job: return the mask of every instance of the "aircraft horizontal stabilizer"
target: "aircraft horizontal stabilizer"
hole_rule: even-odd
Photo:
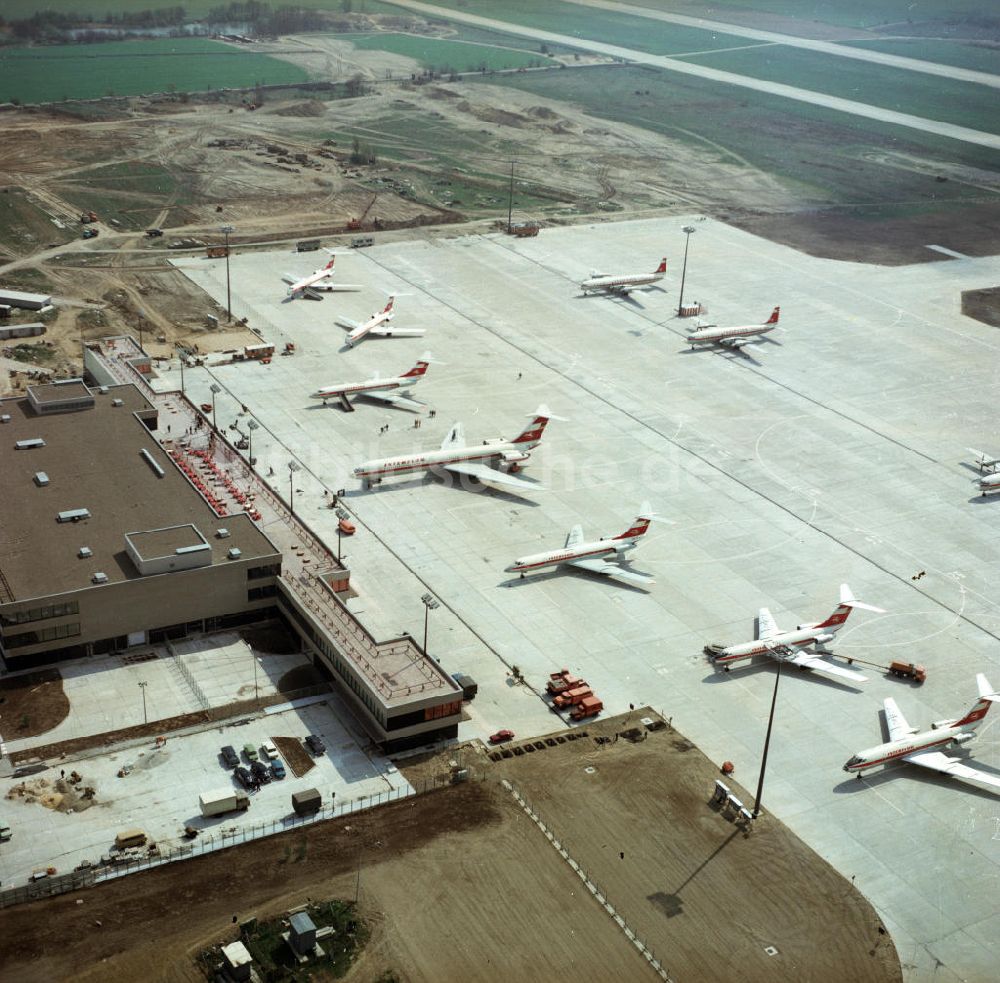
[[[840,588],[840,603],[846,606],[869,611],[874,613],[881,614],[887,613],[884,609],[858,601],[847,584],[842,584]]]

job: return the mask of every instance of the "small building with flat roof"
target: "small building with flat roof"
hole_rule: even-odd
[[[0,305],[31,310],[43,310],[52,306],[52,299],[50,295],[32,293],[0,288]]]
[[[9,670],[120,650],[136,645],[264,621],[277,616],[276,597],[282,554],[246,513],[220,517],[175,465],[157,437],[158,411],[134,385],[89,389],[80,379],[31,387],[26,397],[0,400],[0,458],[0,655]]]

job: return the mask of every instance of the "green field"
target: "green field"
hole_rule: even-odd
[[[18,254],[31,252],[46,244],[67,242],[79,235],[79,230],[67,223],[63,230],[56,226],[45,212],[29,199],[21,188],[13,187],[0,192],[0,250]]]
[[[552,60],[537,52],[478,44],[462,41],[444,40],[406,34],[377,33],[368,35],[341,35],[342,40],[349,40],[357,49],[386,51],[416,60],[424,67],[439,72],[462,72],[548,66],[555,64]]]
[[[968,83],[792,47],[773,45],[737,51],[715,53],[683,59],[718,69],[763,80],[774,81],[921,117],[948,122],[1000,134],[1000,114],[997,110],[996,90],[972,83]]]
[[[944,170],[952,162],[997,171],[996,154],[990,150],[761,93],[736,90],[729,86],[650,68],[610,66],[554,72],[494,76],[487,84],[515,88],[576,105],[598,118],[635,125],[701,146],[706,158],[744,160],[767,173],[773,174],[817,204],[943,206],[969,199],[999,201],[1000,197],[956,182],[936,183],[932,176],[888,169],[865,158],[869,151],[897,152],[940,161]],[[757,204],[748,198],[743,205],[751,209]]]
[[[1000,48],[967,42],[924,38],[855,42],[844,42],[849,46],[881,52],[989,73],[1000,74]]]
[[[715,0],[703,16],[725,22],[727,13],[765,12],[791,18],[798,18],[804,26],[812,22],[851,27],[873,27],[885,24],[900,24],[901,31],[909,23],[920,21],[946,22],[963,17],[981,17],[989,12],[989,5],[981,0],[925,0],[919,3],[908,0],[822,0],[806,4],[801,0]],[[632,4],[669,12],[691,14],[691,4],[676,3],[672,0],[629,0]]]
[[[297,66],[247,50],[236,50],[224,44],[206,39],[180,39],[139,40],[96,44],[0,48],[0,101],[31,103],[95,98],[110,95],[137,95],[156,92],[250,87],[256,84],[294,83],[307,80],[307,74]]]

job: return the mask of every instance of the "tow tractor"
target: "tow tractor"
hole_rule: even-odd
[[[857,663],[885,670],[888,675],[899,678],[910,679],[919,684],[923,683],[926,678],[926,668],[922,665],[894,660],[888,666],[852,657],[844,657],[848,664]]]

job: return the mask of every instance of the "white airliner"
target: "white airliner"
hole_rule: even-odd
[[[374,378],[363,382],[336,384],[324,387],[312,394],[312,399],[322,399],[325,405],[327,399],[337,398],[346,411],[354,411],[349,396],[363,396],[390,404],[418,410],[423,404],[416,400],[408,390],[423,378],[430,363],[430,352],[424,354],[414,367],[398,377],[380,378],[377,372]]]
[[[843,765],[844,771],[856,773],[859,780],[865,770],[899,760],[954,776],[1000,787],[1000,775],[984,772],[967,766],[957,759],[944,754],[942,749],[952,744],[964,744],[974,737],[976,728],[987,714],[991,703],[1000,701],[1000,696],[993,691],[984,674],[977,674],[979,698],[962,718],[934,722],[929,730],[919,733],[908,724],[892,698],[884,699],[884,712],[890,740],[880,745],[857,753]]]
[[[762,324],[727,327],[720,327],[716,325],[698,325],[694,332],[686,338],[693,349],[696,345],[708,344],[724,346],[730,348],[739,348],[754,341],[777,327],[781,308],[776,305],[767,321]]]
[[[976,456],[976,462],[982,476],[975,480],[984,496],[991,491],[1000,491],[1000,472],[998,468],[1000,464],[1000,458],[991,457],[980,451],[970,448],[966,448]]]
[[[291,274],[285,274],[282,278],[285,283],[289,284],[287,292],[288,296],[294,298],[302,296],[321,301],[320,291],[328,292],[337,291],[356,291],[361,289],[360,285],[342,284],[333,284],[335,255],[331,254],[329,262],[322,268],[305,277],[297,278]]]
[[[425,329],[407,328],[393,328],[388,324],[394,318],[394,305],[395,295],[390,295],[387,305],[379,312],[373,313],[370,318],[361,323],[355,322],[346,318],[339,318],[335,321],[340,326],[351,329],[347,337],[347,343],[349,347],[371,334],[380,337],[416,337],[425,335]]]
[[[610,275],[594,273],[580,285],[585,294],[596,291],[625,296],[637,287],[644,286],[657,282],[665,277],[666,269],[666,258],[664,258],[656,270],[651,273],[637,274],[618,274]]]
[[[811,647],[815,653],[830,654],[825,644],[833,640],[834,634],[845,622],[853,609],[858,608],[878,613],[885,613],[883,609],[860,602],[854,598],[848,585],[842,584],[840,588],[840,604],[826,620],[817,624],[803,624],[790,631],[781,631],[766,607],[759,610],[757,640],[732,646],[710,645],[705,648],[713,662],[728,671],[731,663],[763,654],[780,661],[857,681],[863,681],[867,678],[859,673],[828,662],[802,650]]]
[[[543,432],[552,415],[547,406],[540,406],[536,411],[531,422],[522,433],[511,441],[500,438],[485,440],[479,445],[466,445],[462,423],[455,423],[442,443],[440,450],[365,462],[354,470],[355,476],[364,480],[368,487],[378,483],[386,476],[416,472],[441,470],[474,478],[486,483],[508,485],[522,489],[539,490],[541,486],[515,477],[513,472],[519,471],[530,456],[529,452],[541,441]]]
[[[522,557],[506,568],[506,572],[519,573],[523,579],[527,572],[553,566],[568,565],[603,575],[643,585],[652,585],[655,581],[650,577],[624,568],[617,562],[607,562],[607,558],[622,559],[626,553],[637,546],[640,538],[645,534],[654,515],[648,503],[643,503],[639,514],[627,530],[616,537],[585,542],[582,525],[575,525],[568,534],[564,548]]]

